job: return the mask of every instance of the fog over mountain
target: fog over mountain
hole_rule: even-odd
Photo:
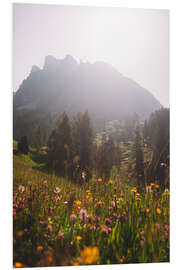
[[[136,112],[142,119],[148,117],[151,112],[162,107],[159,101],[147,90],[143,88],[131,79],[124,76],[109,64],[102,62],[96,62],[92,64],[82,62],[78,63],[72,56],[68,55],[63,59],[57,59],[52,56],[46,56],[43,68],[41,70],[38,66],[33,66],[29,75],[26,79],[24,79],[14,97],[14,110],[29,109],[39,109],[47,112],[60,113],[66,111],[68,114],[72,115],[78,112],[88,110],[91,116],[94,117],[104,118],[106,120],[121,119]]]

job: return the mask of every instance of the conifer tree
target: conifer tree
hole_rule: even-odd
[[[62,175],[70,177],[72,174],[72,131],[70,121],[66,113],[63,113],[63,114],[58,121],[56,127],[52,132],[49,138],[48,143],[48,153],[47,158],[49,167]]]
[[[143,182],[145,181],[144,176],[144,161],[142,147],[142,140],[140,131],[140,127],[138,123],[137,123],[134,131],[134,135],[133,150],[133,156],[135,165],[134,168],[134,173],[137,180],[137,184],[139,188],[140,187],[144,186],[145,183]]]
[[[18,152],[25,154],[28,154],[29,150],[27,138],[27,136],[23,136],[18,144]]]

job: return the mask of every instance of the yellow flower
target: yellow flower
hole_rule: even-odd
[[[77,206],[81,206],[82,202],[79,200],[77,200],[76,203]]]
[[[116,217],[117,215],[117,213],[113,213],[113,216]]]
[[[74,266],[79,266],[79,263],[78,262],[74,262],[73,265]]]
[[[37,251],[39,252],[43,250],[43,246],[39,245],[38,247],[37,245]]]
[[[22,236],[24,232],[22,231],[18,231],[17,233],[17,237],[22,237]]]
[[[114,190],[116,191],[117,190],[117,186],[114,186]]]
[[[98,182],[102,182],[102,178],[98,178],[97,182],[98,180]]]
[[[77,237],[76,235],[76,240],[79,241],[83,240],[82,239],[82,237],[78,235]]]
[[[136,187],[134,187],[131,191],[131,192],[136,193],[137,191]]]
[[[140,196],[140,193],[136,193],[136,196]]]
[[[22,268],[23,266],[24,265],[20,262],[16,262],[14,266],[16,267],[14,268]]]
[[[152,187],[156,185],[153,183],[150,184],[151,188]]]
[[[53,262],[53,257],[52,256],[48,256],[48,260],[50,264],[51,263]]]
[[[123,258],[120,258],[119,262],[122,263],[125,261],[125,256],[121,257]]]
[[[150,211],[150,209],[148,207],[146,210],[146,213],[149,213]]]
[[[159,185],[156,185],[155,188],[158,189],[159,187]]]
[[[161,209],[159,208],[156,209],[157,214],[161,214]]]
[[[86,190],[87,193],[90,193],[90,190]]]
[[[82,258],[86,264],[91,264],[96,262],[98,258],[99,254],[99,249],[96,247],[86,247],[80,254]]]
[[[113,183],[112,180],[109,180],[108,183],[111,184]]]
[[[142,199],[140,197],[136,197],[136,200],[139,201]]]
[[[117,197],[116,193],[115,195],[113,195],[114,198],[118,198]]]
[[[102,201],[98,201],[97,203],[98,205],[102,205]]]

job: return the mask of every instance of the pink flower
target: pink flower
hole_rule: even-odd
[[[102,233],[107,235],[111,233],[112,231],[112,229],[111,228],[104,225],[102,229]]]
[[[160,224],[156,223],[155,226],[158,231],[160,228]]]
[[[108,225],[112,223],[110,222],[112,222],[110,218],[106,218],[105,221],[105,223]]]
[[[140,244],[141,248],[144,248],[144,246],[146,242],[146,240],[144,239],[140,241]]]
[[[84,208],[82,208],[79,213],[80,219],[82,221],[85,223],[86,222],[88,217],[87,210]]]
[[[63,233],[59,231],[57,236],[59,239],[63,239],[64,238],[64,234]]]
[[[71,214],[70,217],[71,222],[75,223],[76,222],[76,218],[77,218],[75,214]]]
[[[146,230],[145,232],[144,230],[140,232],[141,237],[142,236],[146,235]]]
[[[54,193],[58,194],[59,192],[60,194],[61,190],[59,187],[56,187],[54,191]]]
[[[151,193],[151,186],[146,186],[146,191],[147,193]]]
[[[24,192],[25,188],[23,185],[19,185],[18,190],[20,192]]]

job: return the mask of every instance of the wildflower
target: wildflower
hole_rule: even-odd
[[[23,193],[25,189],[26,188],[22,185],[19,185],[18,190],[20,193]]]
[[[121,222],[126,222],[127,220],[127,216],[123,214],[121,214],[118,216],[118,220]]]
[[[46,228],[47,232],[50,233],[52,232],[52,225],[50,224],[48,224]]]
[[[81,251],[80,255],[83,260],[84,260],[85,264],[92,264],[96,262],[98,258],[99,254],[99,249],[96,247],[84,247],[86,248],[82,251]]]
[[[47,201],[49,197],[47,193],[45,196],[45,200]]]
[[[138,222],[141,223],[142,222],[142,218],[140,218],[142,217],[138,218]]]
[[[107,182],[111,185],[113,183],[112,180],[110,180]]]
[[[141,199],[141,198],[137,196],[136,199],[138,201],[142,200]]]
[[[107,235],[111,233],[112,231],[112,229],[111,228],[106,226],[105,224],[102,229],[102,233]]]
[[[56,187],[54,191],[54,193],[58,194],[59,192],[60,194],[61,190],[59,187]]]
[[[113,197],[116,198],[117,198],[117,194],[114,194]]]
[[[157,214],[161,214],[161,209],[159,208],[156,209]]]
[[[155,188],[158,189],[159,189],[159,185],[156,185]]]
[[[99,206],[102,205],[102,201],[98,201],[97,203]]]
[[[158,231],[160,228],[160,224],[156,223],[155,226]]]
[[[146,193],[151,193],[151,186],[146,186]]]
[[[148,207],[146,210],[146,213],[149,213],[150,211],[150,209]]]
[[[140,241],[140,244],[141,248],[144,248],[144,246],[146,242],[146,240],[144,239]]]
[[[97,182],[98,180],[98,182],[102,182],[102,178],[98,178]]]
[[[20,262],[16,262],[14,265],[15,268],[22,268],[23,266],[24,265]]]
[[[105,222],[107,225],[111,224],[111,219],[109,218],[107,218],[106,217]]]
[[[100,221],[100,220],[99,216],[95,216],[94,218],[94,222],[97,223]]]
[[[67,205],[68,203],[68,201],[64,201],[64,204]]]
[[[136,193],[137,191],[136,187],[134,187],[131,191],[132,193]]]
[[[44,180],[43,183],[44,186],[47,186],[47,180]]]
[[[80,264],[78,262],[74,262],[73,265],[74,266],[79,266]]]
[[[76,235],[76,240],[79,241],[83,240],[82,239],[82,237],[78,235],[77,237]]]
[[[24,232],[22,231],[18,231],[17,233],[17,237],[22,237],[22,236]]]
[[[116,217],[117,215],[117,213],[113,213],[113,216]]]
[[[44,226],[47,224],[47,221],[45,220],[41,221],[40,220],[40,224]]]
[[[90,190],[86,190],[86,193],[90,193]]]
[[[153,183],[150,184],[151,188],[152,187],[156,185]]]
[[[116,205],[116,204],[113,200],[111,203],[112,208],[113,207],[117,206]]]
[[[75,223],[76,219],[76,215],[75,214],[71,214],[70,217],[71,222]]]
[[[81,221],[86,222],[87,221],[88,213],[87,215],[87,210],[84,208],[82,208],[79,213],[80,219]]]
[[[53,262],[53,257],[52,256],[48,256],[48,260],[50,264],[51,263]]]
[[[37,251],[39,252],[43,250],[43,246],[39,245],[38,247],[37,245]]]
[[[63,239],[64,237],[64,232],[63,234],[60,230],[57,235],[58,239]]]
[[[123,263],[125,260],[125,256],[122,256],[119,261],[121,263]]]
[[[76,203],[77,206],[81,206],[82,204],[83,203],[79,200],[77,200]]]
[[[140,232],[141,237],[142,236],[146,235],[146,230],[145,232],[144,230]]]

